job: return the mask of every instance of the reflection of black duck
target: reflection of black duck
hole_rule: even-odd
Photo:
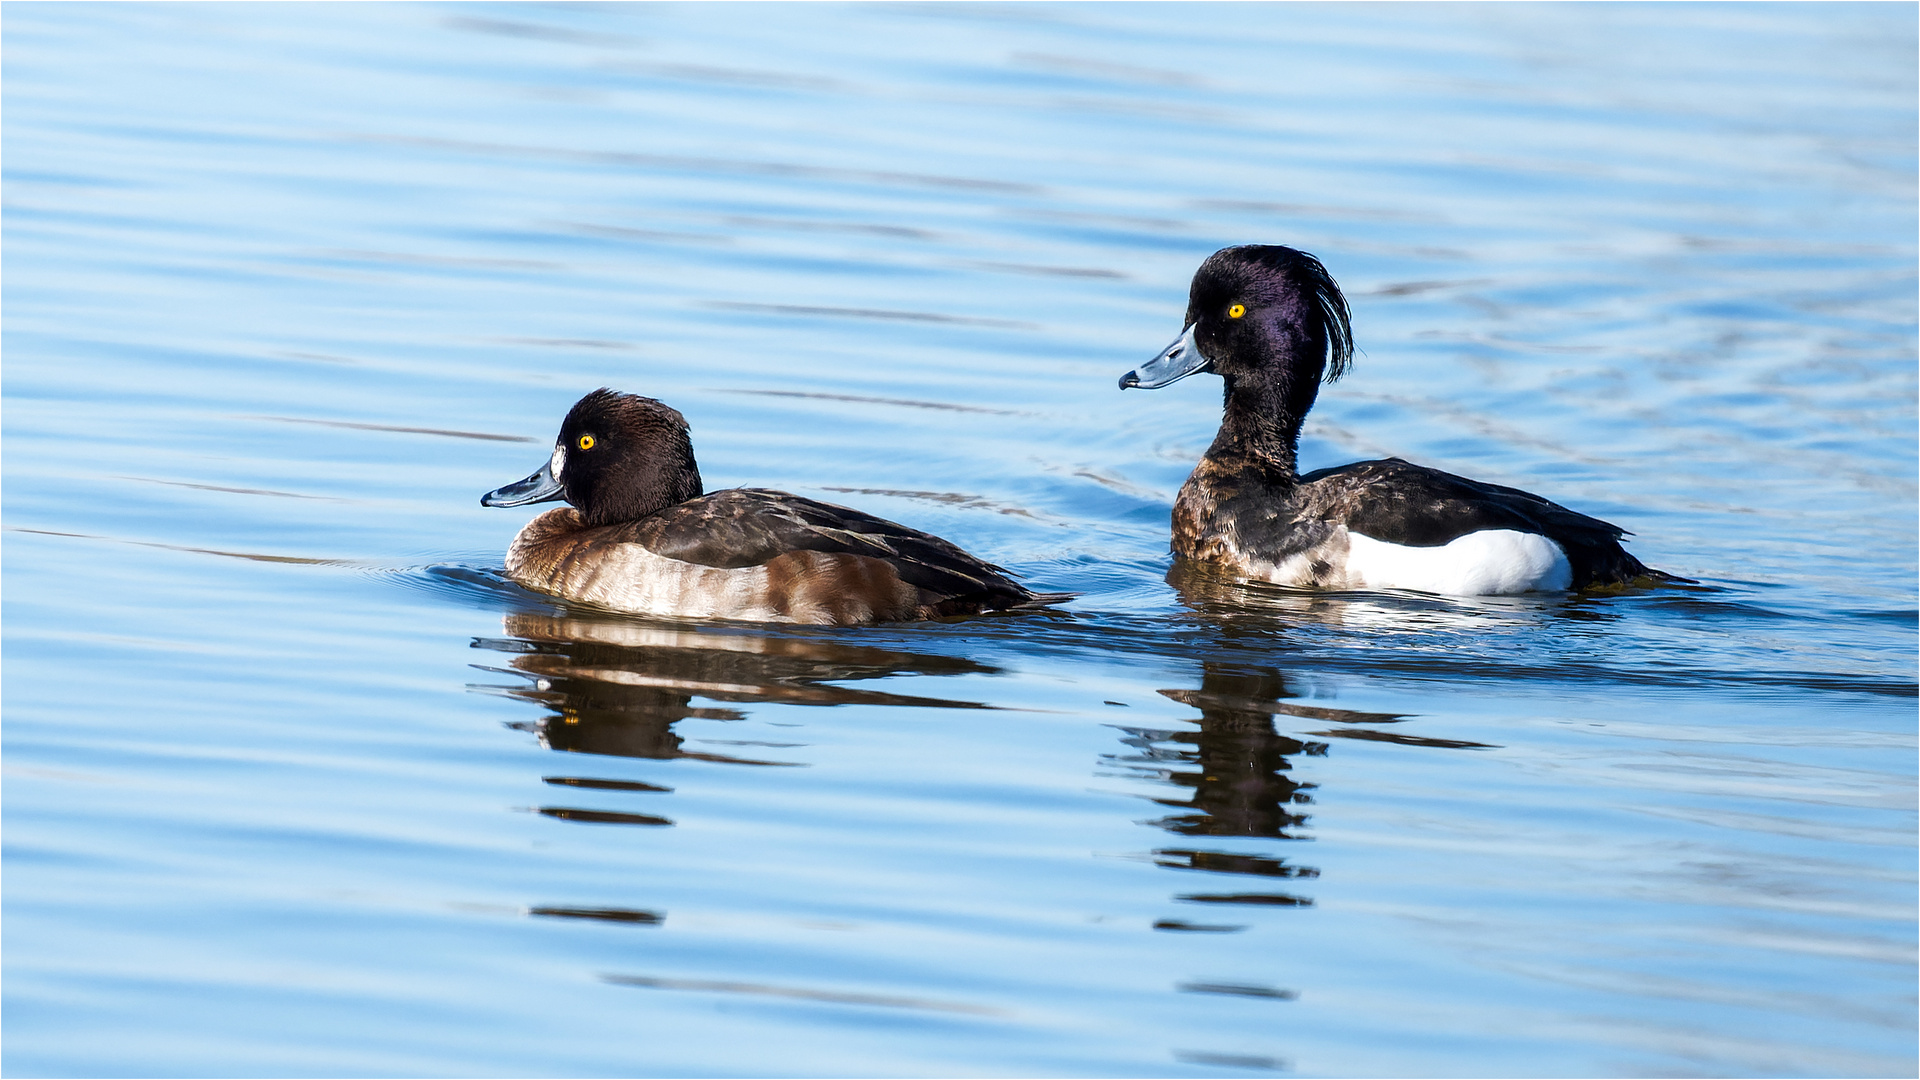
[[[972,674],[996,670],[968,659],[919,654],[798,637],[652,626],[621,620],[514,614],[505,619],[506,639],[477,639],[474,646],[514,654],[506,670],[530,680],[506,691],[510,696],[544,705],[551,713],[529,725],[551,749],[642,758],[688,758],[744,764],[780,764],[685,749],[671,725],[687,717],[737,721],[746,715],[738,709],[693,705],[694,698],[741,703],[770,702],[825,705],[883,704],[982,709],[979,703],[928,698],[840,686],[835,683],[905,674]]]
[[[1187,800],[1157,799],[1162,805],[1190,810],[1148,823],[1186,837],[1238,837],[1298,840],[1309,815],[1295,808],[1310,804],[1312,784],[1290,778],[1291,755],[1324,755],[1328,744],[1297,740],[1276,732],[1272,718],[1288,693],[1283,677],[1271,668],[1206,661],[1199,690],[1161,690],[1164,695],[1200,709],[1199,732],[1182,732],[1129,729],[1128,743],[1143,753],[1111,759],[1192,791]],[[1315,878],[1320,871],[1275,857],[1194,847],[1156,849],[1155,864],[1166,868],[1267,879]],[[1182,894],[1177,899],[1193,903],[1274,907],[1311,906],[1311,898],[1258,887],[1250,891]],[[1154,925],[1164,931],[1229,932],[1243,927],[1197,923],[1182,919],[1162,919]]]
[[[1408,631],[1432,630],[1473,633],[1487,645],[1500,630],[1530,631],[1552,624],[1608,625],[1620,621],[1622,612],[1586,594],[1568,594],[1545,603],[1538,597],[1517,598],[1501,597],[1459,598],[1406,592],[1358,594],[1300,590],[1239,577],[1223,567],[1182,559],[1170,566],[1165,578],[1189,608],[1227,623],[1254,613],[1283,616],[1287,627],[1311,624],[1370,633],[1379,630]]]
[[[1162,805],[1193,810],[1154,822],[1169,831],[1190,836],[1237,836],[1294,839],[1309,816],[1293,808],[1311,802],[1310,785],[1289,778],[1290,756],[1325,754],[1327,744],[1306,742],[1279,734],[1273,726],[1274,704],[1287,695],[1284,679],[1272,669],[1244,669],[1206,662],[1200,691],[1164,691],[1167,695],[1201,710],[1199,732],[1135,731],[1129,742],[1147,752],[1144,757],[1126,760],[1143,764],[1150,762],[1167,782],[1193,789],[1188,800],[1158,799]],[[1209,868],[1206,853],[1188,853],[1191,869]]]

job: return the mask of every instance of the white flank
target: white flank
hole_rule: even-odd
[[[1571,584],[1571,568],[1562,547],[1542,535],[1511,530],[1486,530],[1466,534],[1444,545],[1432,547],[1403,546],[1349,532],[1350,547],[1345,568],[1351,586],[1378,589],[1404,589],[1452,595],[1509,595],[1533,591],[1564,590]]]
[[[768,603],[768,573],[764,565],[730,569],[704,566],[657,555],[638,543],[625,543],[601,550],[590,571],[575,575],[565,595],[633,613],[672,617],[725,618],[769,622],[792,622],[791,618],[776,613]]]

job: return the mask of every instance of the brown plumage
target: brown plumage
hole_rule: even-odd
[[[730,489],[703,495],[686,422],[678,412],[656,400],[602,389],[583,397],[566,416],[550,463],[537,474],[484,496],[483,505],[512,506],[564,497],[573,507],[544,512],[521,530],[506,555],[508,576],[534,590],[623,611],[647,615],[840,625],[925,619],[1046,605],[1070,594],[1037,594],[1012,581],[1007,572],[938,537],[842,506],[766,489]]]

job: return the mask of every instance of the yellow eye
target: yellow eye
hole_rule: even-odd
[[[1246,309],[1244,305],[1235,302],[1228,310],[1228,314],[1230,318],[1238,319],[1244,316]]]
[[[596,440],[594,436],[590,434],[584,434],[579,437],[577,444],[580,450],[590,450],[596,445]]]

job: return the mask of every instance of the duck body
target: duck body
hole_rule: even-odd
[[[483,496],[483,505],[510,506],[564,497],[574,505],[541,513],[519,532],[505,556],[508,577],[536,591],[630,613],[655,616],[839,625],[925,619],[1038,606],[1065,599],[1067,594],[1037,594],[1014,582],[1007,572],[938,537],[856,510],[779,491],[745,488],[703,494],[685,422],[678,412],[652,399],[600,390],[586,396],[570,411],[548,465],[533,476]]]
[[[1172,550],[1178,556],[1275,584],[1318,589],[1404,589],[1456,595],[1503,595],[1655,580],[1681,580],[1646,567],[1622,548],[1622,529],[1521,490],[1477,481],[1395,458],[1355,463],[1300,475],[1295,466],[1299,429],[1322,381],[1339,377],[1350,362],[1352,347],[1346,302],[1331,278],[1313,256],[1283,247],[1250,246],[1218,251],[1195,274],[1184,336],[1151,361],[1121,378],[1121,386],[1154,389],[1203,370],[1219,374],[1226,383],[1223,423],[1214,443],[1183,486],[1172,510]]]
[[[1362,462],[1311,472],[1286,483],[1264,469],[1239,469],[1209,458],[1182,487],[1173,512],[1173,550],[1181,557],[1220,565],[1243,576],[1294,587],[1343,590],[1402,589],[1457,595],[1499,595],[1584,588],[1590,585],[1623,582],[1654,574],[1620,546],[1621,529],[1521,490],[1484,483],[1396,459]]]
[[[627,612],[655,616],[842,625],[966,615],[1033,604],[1039,597],[1008,579],[1004,572],[939,538],[848,508],[768,489],[728,489],[675,505],[641,520],[593,527],[573,507],[550,510],[525,525],[508,550],[505,569],[513,580],[541,592]]]

